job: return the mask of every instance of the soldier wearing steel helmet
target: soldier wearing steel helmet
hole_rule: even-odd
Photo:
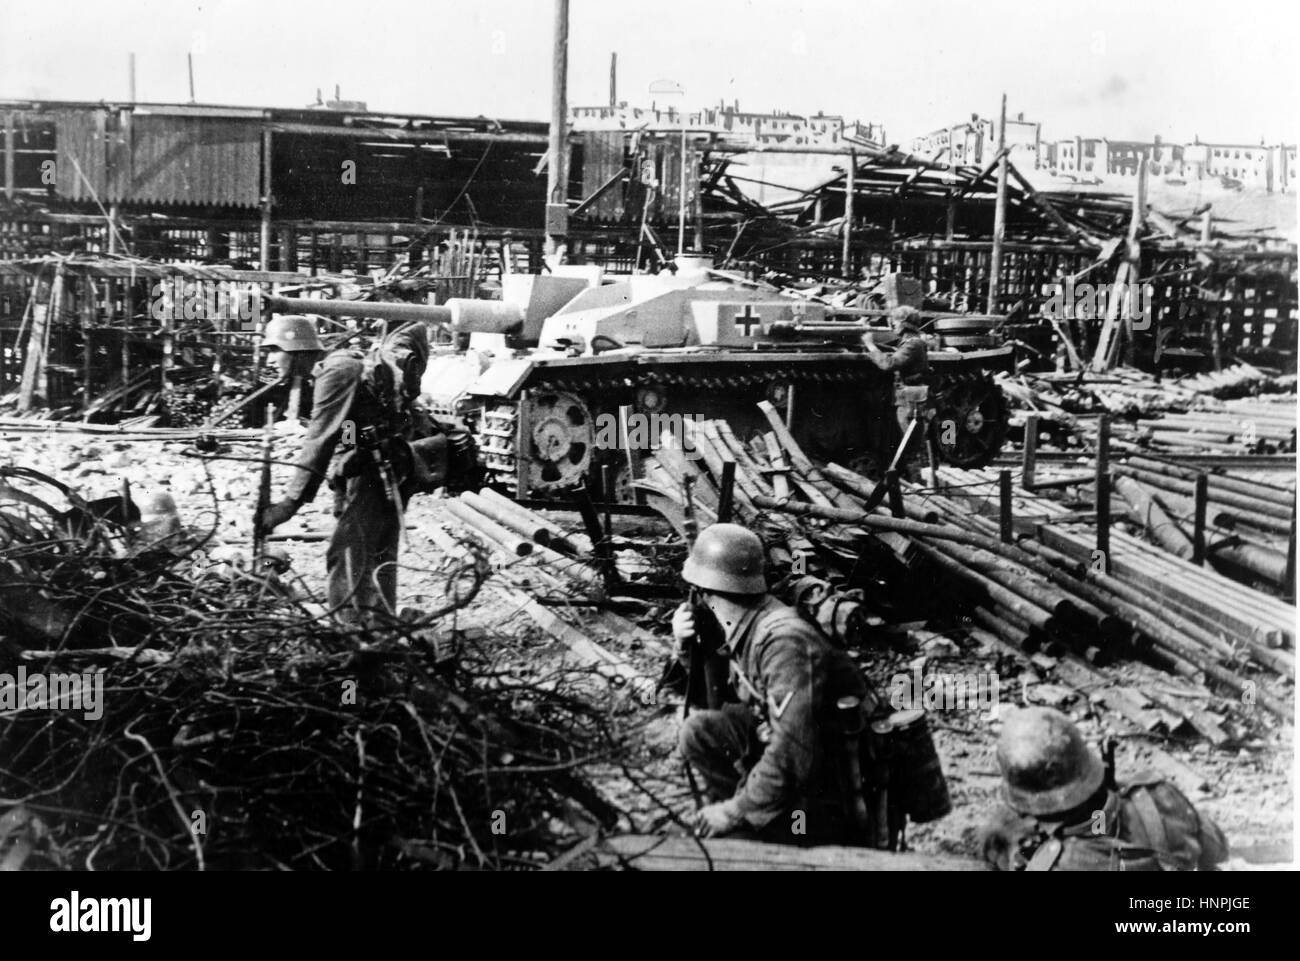
[[[1046,707],[1016,709],[1005,719],[997,750],[1004,802],[983,832],[984,857],[1003,870],[1060,871],[1180,871],[1211,870],[1229,854],[1223,832],[1175,787],[1156,776],[1141,775],[1117,787],[1101,759],[1066,715]]]
[[[271,361],[286,378],[309,374],[314,377],[312,415],[285,498],[267,508],[257,522],[268,532],[293,517],[303,505],[313,500],[326,477],[335,491],[336,526],[326,552],[327,595],[331,608],[350,621],[366,622],[383,613],[396,611],[396,570],[402,514],[410,488],[405,486],[394,498],[396,482],[404,485],[425,466],[406,441],[411,433],[410,410],[427,362],[429,348],[426,328],[408,324],[385,339],[382,351],[337,350],[325,356],[313,319],[299,314],[274,317],[266,326],[263,342]],[[362,437],[373,438],[373,445],[362,451]]]
[[[900,306],[893,309],[890,314],[891,328],[898,337],[897,347],[890,353],[882,352],[876,345],[870,332],[863,335],[863,342],[872,360],[880,369],[894,373],[895,410],[901,438],[906,438],[909,424],[919,417],[921,421],[912,435],[902,456],[902,463],[907,464],[913,453],[917,450],[924,432],[929,390],[925,380],[929,372],[928,350],[926,342],[920,332],[921,314],[915,307]]]
[[[680,656],[703,627],[700,618],[714,619],[729,666],[730,686],[740,702],[690,713],[681,729],[678,746],[687,763],[700,774],[708,802],[697,814],[699,832],[706,836],[740,834],[793,843],[828,843],[845,840],[844,801],[836,775],[834,710],[837,700],[848,695],[861,699],[866,715],[874,714],[879,701],[846,653],[834,649],[798,612],[766,593],[764,548],[758,536],[744,526],[722,523],[704,529],[695,543],[681,573],[699,599],[697,605],[683,604],[673,615],[672,628]]]

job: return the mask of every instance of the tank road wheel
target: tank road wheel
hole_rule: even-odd
[[[958,467],[973,468],[985,466],[997,455],[1005,439],[1009,414],[1005,398],[997,384],[984,375],[945,381],[937,390],[936,411],[931,427],[942,462]]]
[[[576,486],[590,467],[595,438],[595,426],[589,411],[581,399],[567,392],[541,390],[531,396],[524,413],[528,435],[527,473],[530,490],[551,492]]]

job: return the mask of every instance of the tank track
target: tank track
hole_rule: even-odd
[[[595,396],[624,396],[627,404],[638,387],[658,387],[669,390],[692,390],[726,392],[781,384],[843,384],[864,383],[876,376],[873,368],[837,363],[838,358],[827,359],[827,367],[802,369],[797,365],[766,363],[760,354],[753,359],[760,369],[739,369],[734,372],[718,372],[718,365],[704,358],[698,363],[712,366],[709,371],[673,370],[687,365],[647,365],[638,372],[644,375],[636,379],[623,371],[611,374],[557,370],[552,373],[541,371],[526,384],[528,391],[547,389],[571,393],[585,399]],[[987,410],[976,438],[962,436],[957,444],[939,446],[944,460],[959,466],[982,466],[994,457],[1006,437],[1008,407],[992,379],[985,371],[943,375],[934,386],[934,394],[941,417],[945,402],[988,392],[997,394],[999,398],[979,405]],[[498,401],[485,406],[476,434],[489,483],[514,492],[518,481],[518,402]]]

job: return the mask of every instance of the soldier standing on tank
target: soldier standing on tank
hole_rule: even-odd
[[[869,357],[880,369],[894,373],[895,409],[901,438],[907,438],[907,445],[899,459],[900,464],[908,465],[913,454],[917,450],[926,427],[926,415],[929,389],[926,383],[929,367],[927,345],[919,330],[921,314],[917,309],[909,306],[898,306],[890,312],[891,327],[899,339],[896,348],[890,353],[879,350],[870,331],[863,335],[863,344],[869,352]],[[907,430],[914,420],[918,422],[909,439]]]
[[[741,702],[689,713],[679,734],[679,749],[689,765],[700,774],[709,803],[697,813],[698,830],[705,836],[744,834],[778,842],[810,844],[846,841],[845,803],[836,766],[839,732],[833,715],[839,698],[858,697],[866,717],[874,714],[881,703],[846,653],[836,650],[799,613],[767,593],[763,546],[757,535],[741,525],[719,523],[702,530],[683,568],[682,577],[692,586],[694,603],[681,604],[672,618],[673,634],[683,659],[698,630],[707,637],[703,619],[714,620],[729,667],[730,686]]]
[[[310,372],[314,378],[312,416],[286,497],[268,508],[258,520],[265,532],[291,519],[303,505],[313,500],[327,475],[336,491],[335,512],[337,523],[326,553],[328,603],[346,620],[363,624],[396,611],[397,556],[406,495],[396,489],[419,467],[404,434],[410,426],[402,420],[416,394],[428,357],[427,329],[421,325],[409,325],[392,334],[386,343],[397,367],[387,375],[399,403],[387,404],[368,385],[367,375],[375,361],[359,351],[334,351],[321,360],[323,348],[310,317],[286,314],[268,322],[262,343],[285,378]]]
[[[1176,787],[1155,776],[1141,775],[1117,787],[1099,756],[1084,741],[1075,725],[1063,714],[1045,707],[1018,709],[1006,717],[996,753],[1003,777],[1002,792],[1005,800],[984,831],[984,857],[1002,870],[1059,871],[1180,871],[1211,870],[1228,855],[1228,843],[1215,823],[1200,813]]]

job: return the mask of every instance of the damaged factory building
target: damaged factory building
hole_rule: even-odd
[[[391,112],[340,97],[299,109],[137,100],[120,100],[0,99],[0,870],[1261,870],[1292,864],[1295,685],[1297,264],[1293,194],[1288,228],[1251,219],[1238,187],[1169,185],[1154,154],[1116,183],[1067,180],[1008,141],[1007,97],[975,155],[902,150],[875,120],[713,109],[628,107],[612,59],[608,108],[568,103],[569,3],[557,0],[552,76],[513,78],[551,91],[551,121]]]

